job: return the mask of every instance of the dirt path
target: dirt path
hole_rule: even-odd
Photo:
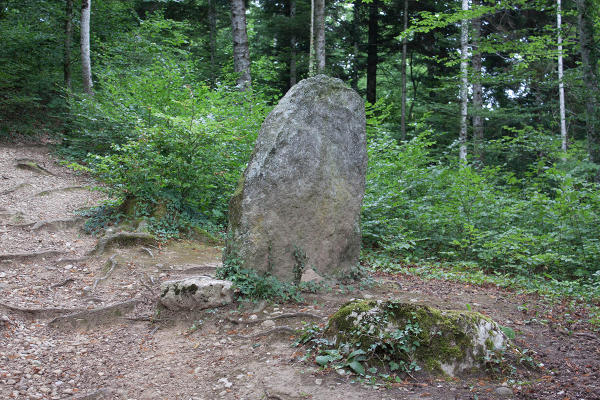
[[[83,233],[72,211],[102,202],[102,194],[89,190],[95,183],[76,175],[55,163],[45,148],[23,147],[0,147],[0,398],[37,399],[320,399],[488,399],[511,398],[544,399],[600,399],[600,339],[583,324],[569,322],[584,317],[573,315],[579,308],[566,308],[568,304],[545,305],[538,297],[518,295],[492,287],[484,288],[441,281],[426,281],[403,275],[377,275],[380,284],[363,291],[330,292],[306,296],[306,304],[266,304],[238,303],[230,307],[194,313],[156,313],[157,286],[164,280],[194,274],[213,274],[220,260],[220,249],[196,242],[177,242],[163,248],[144,246],[108,249],[104,254],[86,258],[98,240]],[[447,308],[464,309],[469,306],[518,331],[517,343],[534,351],[536,359],[546,365],[541,371],[518,370],[509,382],[482,380],[419,379],[386,386],[370,386],[356,381],[356,377],[319,370],[313,362],[301,360],[302,352],[291,346],[293,339],[287,334],[275,333],[250,339],[239,338],[273,330],[273,321],[250,325],[232,324],[227,318],[266,318],[289,312],[307,311],[321,316],[321,323],[345,301],[360,297],[395,298]],[[303,318],[274,321],[277,326],[301,327]],[[79,317],[63,317],[77,311]],[[117,304],[118,311],[106,308]]]

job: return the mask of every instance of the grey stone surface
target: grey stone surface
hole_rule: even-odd
[[[228,281],[215,279],[205,276],[195,276],[179,280],[174,280],[166,281],[161,284],[161,295],[160,300],[163,305],[171,310],[186,310],[211,308],[223,306],[231,303],[233,300],[232,282]]]
[[[364,104],[360,96],[337,79],[320,75],[301,81],[291,89],[264,121],[249,163],[230,202],[229,215],[229,236],[225,253],[226,258],[235,255],[244,267],[271,274],[288,281],[299,280],[304,269],[314,268],[321,277],[333,276],[357,264],[360,250],[360,235],[359,218],[364,189],[367,160]]]

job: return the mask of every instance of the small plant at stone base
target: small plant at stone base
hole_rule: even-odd
[[[255,271],[241,267],[241,261],[236,251],[232,250],[226,256],[222,265],[216,272],[216,278],[230,280],[242,296],[251,298],[301,302],[302,298],[299,288],[295,285],[287,282],[283,282],[271,275],[260,275]]]
[[[299,285],[301,281],[302,275],[306,266],[307,257],[305,251],[301,248],[294,246],[294,250],[293,254],[295,262],[293,270],[294,276],[294,284]]]

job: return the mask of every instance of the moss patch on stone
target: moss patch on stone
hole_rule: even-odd
[[[325,332],[326,336],[332,339],[337,346],[346,345],[373,353],[375,359],[385,359],[393,361],[416,362],[418,366],[430,372],[454,375],[477,366],[487,353],[498,350],[498,344],[504,341],[499,339],[495,340],[498,335],[504,337],[495,323],[480,313],[468,311],[445,311],[426,306],[392,301],[359,300],[345,304],[331,317]],[[411,345],[397,346],[398,339]],[[413,337],[407,338],[408,333]]]

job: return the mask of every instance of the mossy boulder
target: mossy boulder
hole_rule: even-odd
[[[365,187],[365,175],[367,162],[364,103],[360,96],[337,79],[319,75],[300,82],[290,89],[264,121],[258,136],[252,156],[229,204],[229,223],[225,259],[235,258],[243,268],[254,270],[261,274],[269,274],[285,281],[299,281],[304,271],[311,269],[321,277],[340,275],[358,264],[361,241],[359,218]]]
[[[477,312],[442,310],[427,306],[394,301],[356,300],[342,306],[330,319],[325,334],[336,347],[348,347],[354,349],[361,349],[369,354],[373,360],[407,366],[416,365],[428,372],[444,374],[452,377],[478,373],[485,369],[485,363],[507,348],[508,340],[498,325],[489,318]]]

